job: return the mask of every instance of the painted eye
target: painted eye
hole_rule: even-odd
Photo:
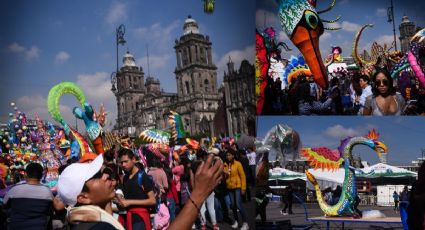
[[[312,29],[316,29],[316,28],[318,24],[319,20],[317,16],[314,12],[308,11],[306,11],[305,14],[305,18],[307,23]]]

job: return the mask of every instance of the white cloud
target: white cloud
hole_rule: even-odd
[[[109,24],[114,25],[121,23],[127,19],[127,7],[125,4],[117,2],[116,2],[114,3],[113,3],[106,17],[106,20]]]
[[[56,55],[55,59],[56,63],[63,63],[67,61],[70,57],[70,56],[67,52],[63,51],[61,51]]]
[[[356,136],[360,134],[358,131],[352,128],[346,128],[339,124],[328,128],[325,130],[325,134],[331,137],[336,138],[344,138],[350,136]]]
[[[169,54],[166,54],[162,55],[155,55],[149,56],[149,71],[151,74],[151,76],[155,76],[155,72],[156,73],[160,72],[162,68],[163,68],[167,65],[174,64],[175,60],[172,60],[173,55]],[[136,60],[136,64],[139,66],[143,66],[144,68],[145,75],[147,76],[148,73],[147,56],[142,57]]]
[[[320,39],[320,41],[325,41],[331,38],[332,36],[330,32],[325,31],[321,36]]]
[[[32,46],[31,48],[27,48],[18,44],[18,43],[15,42],[10,45],[9,44],[8,50],[13,53],[24,53],[27,61],[28,60],[29,61],[38,59],[40,55],[41,50],[36,46]]]
[[[114,125],[117,116],[116,99],[112,92],[111,93],[110,73],[104,72],[97,72],[93,74],[82,74],[78,75],[76,83],[81,87],[85,94],[87,102],[89,103],[98,111],[103,102],[105,109],[108,113],[107,120],[107,128],[111,128],[110,124]]]
[[[256,12],[256,27],[259,28],[264,28],[264,25],[268,26],[272,26],[274,27],[278,25],[279,25],[279,20],[277,14],[275,13],[270,12],[263,9],[258,9]]]
[[[26,48],[22,46],[15,42],[16,43],[13,43],[8,47],[10,52],[17,53],[25,52]]]
[[[29,61],[38,59],[41,51],[38,47],[34,46],[32,46],[26,53],[26,59],[29,60]]]
[[[53,120],[48,112],[47,105],[47,98],[37,94],[38,95],[24,96],[23,96],[17,99],[16,104],[21,112],[23,112],[28,116],[26,117],[35,118],[35,114],[38,114],[41,119],[46,120],[53,121]],[[70,122],[75,120],[75,119],[72,113],[72,109],[68,106],[60,105],[59,108],[63,117],[65,121]]]
[[[375,13],[376,15],[376,16],[380,17],[384,17],[387,16],[387,9],[383,8],[378,8]]]
[[[242,50],[233,50],[228,52],[222,56],[219,60],[216,65],[217,65],[218,84],[222,83],[223,73],[225,71],[227,72],[227,64],[229,60],[229,56],[230,56],[234,64],[235,70],[239,69],[240,65],[243,60],[248,60],[250,64],[254,64],[255,50],[254,44],[250,46],[246,47]]]
[[[149,45],[149,49],[150,51],[154,50],[163,52],[167,51],[168,52],[174,43],[174,30],[181,28],[181,20],[176,20],[167,25],[161,25],[161,23],[155,23],[150,26],[146,27],[139,27],[133,30],[134,35],[136,39],[146,41]]]
[[[350,32],[358,32],[361,28],[362,26],[358,24],[349,22],[347,21],[343,21],[341,25],[343,30]]]

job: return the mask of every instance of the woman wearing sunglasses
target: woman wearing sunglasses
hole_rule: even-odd
[[[373,94],[367,97],[363,111],[363,115],[385,116],[388,115],[401,115],[405,105],[405,101],[401,94],[397,93],[393,85],[393,81],[390,75],[386,70],[382,69],[378,69],[372,78],[373,84],[372,90]]]

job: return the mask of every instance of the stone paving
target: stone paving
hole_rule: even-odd
[[[293,215],[282,215],[280,212],[282,206],[280,202],[270,202],[267,208],[267,222],[276,222],[281,221],[290,220],[292,225],[307,225],[312,223],[307,221],[304,209],[300,204],[296,203],[293,204]],[[403,229],[401,224],[394,224],[390,225],[382,224],[362,224],[354,223],[356,224],[345,223],[345,229]],[[387,217],[399,217],[399,213],[394,211],[392,207],[366,206],[359,206],[360,211],[371,210],[379,210],[383,212]],[[317,203],[313,204],[307,204],[308,213],[308,217],[314,217],[323,216],[323,214],[319,207]],[[326,224],[319,222],[311,229],[326,229]],[[331,229],[342,229],[340,224],[331,224]],[[261,217],[257,216],[256,220],[259,221]]]

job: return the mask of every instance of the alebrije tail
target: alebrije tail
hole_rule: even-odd
[[[353,45],[352,55],[358,66],[361,67],[365,65],[366,64],[368,64],[367,61],[363,60],[360,56],[357,49],[358,47],[359,40],[362,33],[365,28],[369,27],[373,27],[373,24],[367,24],[363,26],[357,33],[354,40]]]
[[[328,203],[324,200],[322,192],[318,183],[316,179],[313,174],[312,174],[307,170],[305,170],[305,173],[307,178],[313,185],[315,189],[317,200],[321,209],[323,210],[326,215],[331,216],[336,216],[336,211],[334,212],[332,212],[331,206],[327,204]]]
[[[420,43],[412,42],[408,51],[407,58],[408,61],[416,77],[419,81],[421,83],[422,87],[425,87],[425,76],[424,71],[421,65],[420,60],[419,50],[421,49],[425,49],[424,45]]]
[[[168,122],[171,126],[171,134],[170,145],[173,145],[177,143],[177,140],[185,139],[186,137],[186,133],[184,129],[183,122],[180,114],[177,113],[173,111],[170,111],[171,115],[169,115],[169,119]]]

